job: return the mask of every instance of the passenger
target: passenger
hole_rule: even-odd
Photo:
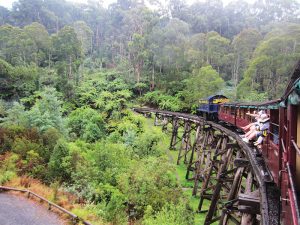
[[[257,122],[253,123],[252,124],[251,122],[252,126],[248,132],[244,135],[240,135],[240,137],[245,138],[249,138],[247,137],[251,136],[251,134],[257,131],[258,129],[259,131],[260,122],[258,121],[262,118],[268,117],[266,116],[268,115],[263,112],[265,111],[260,111],[264,113],[259,115],[261,116],[257,117],[256,116]]]
[[[259,136],[257,140],[257,141],[254,142],[255,147],[256,146],[260,146],[262,143],[264,139],[264,136]]]
[[[262,114],[259,120],[259,125],[255,131],[249,132],[245,135],[245,138],[243,138],[243,142],[244,140],[247,144],[248,143],[250,139],[251,140],[255,138],[255,137],[259,139],[255,142],[255,144],[256,146],[261,144],[263,140],[264,137],[266,137],[270,126],[269,119],[270,119],[267,114]]]
[[[266,113],[262,110],[260,110],[257,114],[255,110],[253,114],[247,113],[245,114],[253,117],[255,117],[256,122],[248,124],[247,126],[241,127],[244,131],[247,131],[248,129],[251,130],[255,130],[256,128],[257,125],[258,127],[258,119],[259,119],[261,115],[265,114]]]

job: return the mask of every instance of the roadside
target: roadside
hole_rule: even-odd
[[[47,208],[33,201],[28,200],[25,196],[17,195],[11,193],[5,192],[0,192],[0,217],[1,225],[39,225],[43,224],[52,225],[60,225],[67,224],[67,222],[59,217],[57,213],[47,210]]]

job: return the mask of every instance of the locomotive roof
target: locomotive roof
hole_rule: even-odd
[[[207,100],[210,100],[217,97],[218,98],[226,98],[227,100],[227,97],[223,95],[212,95],[208,97]]]

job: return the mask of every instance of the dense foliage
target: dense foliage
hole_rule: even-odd
[[[188,206],[174,174],[174,169],[159,144],[163,141],[164,134],[148,125],[146,119],[133,113],[127,106],[132,93],[127,88],[125,81],[110,72],[93,74],[75,90],[79,102],[70,102],[65,104],[60,100],[64,98],[53,88],[46,87],[40,91],[20,100],[20,102],[15,102],[10,106],[4,107],[0,125],[0,148],[5,160],[1,164],[0,171],[4,172],[0,177],[1,184],[16,175],[24,175],[40,179],[46,184],[59,183],[64,190],[74,194],[86,202],[94,205],[99,216],[108,222],[122,224],[129,220],[141,220],[147,212],[148,220],[154,219],[156,214],[169,204],[181,204],[183,208]],[[90,82],[94,84],[97,91],[90,90],[90,95],[85,91]],[[11,151],[14,155],[8,155]],[[150,208],[155,210],[149,212]]]
[[[64,1],[20,0],[15,3],[10,11],[0,6],[0,55],[2,59],[0,63],[2,84],[1,89],[1,97],[5,99],[17,99],[32,93],[44,85],[54,86],[68,98],[72,98],[78,85],[84,79],[86,68],[94,71],[103,68],[113,68],[119,72],[124,80],[131,85],[133,93],[140,95],[148,91],[159,90],[164,94],[172,96],[178,95],[185,103],[174,108],[178,109],[189,107],[197,102],[198,97],[206,97],[208,93],[224,93],[235,99],[251,100],[268,99],[280,96],[287,82],[290,71],[300,54],[299,4],[296,0],[256,1],[253,5],[241,0],[224,6],[221,0],[198,2],[189,5],[181,0],[169,0],[166,4],[156,1],[119,0],[106,8],[100,2],[91,0],[86,4],[76,4]],[[211,89],[206,86],[200,90],[190,83],[201,81],[194,76],[206,67],[211,66],[206,76],[220,76],[225,82],[223,86],[218,85]]]
[[[265,100],[280,96],[283,92],[294,64],[300,58],[300,25],[299,4],[294,0],[256,1],[253,5],[241,0],[224,6],[221,0],[209,0],[188,5],[183,0],[169,0],[165,5],[158,1],[119,0],[105,9],[101,1],[90,0],[85,4],[76,4],[61,0],[17,0],[10,11],[0,6],[0,185],[15,176],[24,175],[36,178],[49,185],[53,185],[72,193],[87,205],[92,212],[110,224],[126,224],[129,220],[148,225],[161,224],[187,225],[194,224],[193,213],[174,175],[174,169],[160,144],[164,141],[165,135],[148,124],[146,119],[133,113],[130,109],[133,105],[141,104],[173,111],[192,111],[197,106],[198,100],[212,94],[224,94],[235,100]]]

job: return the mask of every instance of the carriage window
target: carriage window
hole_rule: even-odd
[[[231,115],[235,115],[235,109],[232,105],[232,107],[230,107],[230,113]]]
[[[240,116],[243,120],[245,117],[245,108],[241,108],[240,111],[241,109],[241,116]]]
[[[278,110],[274,109],[273,109],[271,110],[270,111],[270,129],[269,131],[270,135],[270,139],[274,144],[279,145],[279,115]]]

